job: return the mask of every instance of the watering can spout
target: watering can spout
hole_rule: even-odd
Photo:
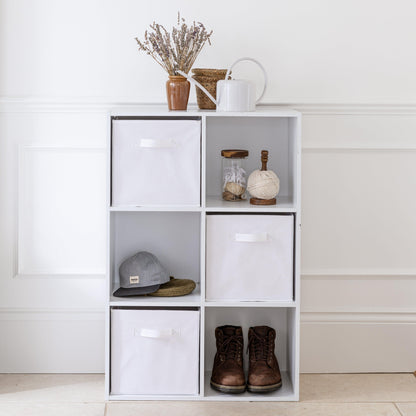
[[[180,70],[177,70],[177,74],[178,73],[186,78],[187,78],[188,81],[196,87],[201,89],[207,96],[215,105],[218,105],[217,102],[213,96],[209,93],[207,89],[189,75],[184,72]]]

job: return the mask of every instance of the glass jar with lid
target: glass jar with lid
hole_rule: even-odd
[[[247,180],[247,176],[245,166],[246,159],[249,154],[248,150],[236,149],[221,150],[222,162],[222,199],[226,201],[241,201],[246,200],[247,196],[246,194]]]

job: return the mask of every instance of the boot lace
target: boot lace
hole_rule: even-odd
[[[219,350],[220,354],[224,356],[226,360],[227,359],[234,359],[240,355],[240,351],[242,350],[243,346],[243,340],[241,336],[236,335],[232,335],[230,336],[229,336],[224,340],[220,346]]]
[[[263,361],[267,360],[270,347],[269,337],[260,336],[253,332],[251,338],[250,336],[249,342],[247,347],[247,351],[250,351],[250,355],[254,354],[254,359]]]

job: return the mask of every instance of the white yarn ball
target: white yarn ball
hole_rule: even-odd
[[[272,171],[268,170],[268,171],[255,170],[249,175],[247,189],[252,196],[259,199],[271,199],[275,197],[278,193],[280,188],[280,181],[276,174]]]

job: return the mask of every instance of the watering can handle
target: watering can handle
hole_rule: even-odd
[[[257,105],[263,97],[265,93],[268,81],[267,74],[263,66],[256,60],[252,58],[247,57],[243,57],[235,61],[228,70],[225,79],[228,80],[230,75],[231,71],[236,64],[242,61],[250,61],[256,63],[261,69],[263,73],[264,79],[264,86],[262,92],[256,102]]]
[[[176,72],[183,76],[193,85],[198,88],[202,90],[215,105],[217,105],[217,103],[215,99],[208,91],[208,90],[199,83],[192,78],[191,76],[180,70],[177,70]]]

